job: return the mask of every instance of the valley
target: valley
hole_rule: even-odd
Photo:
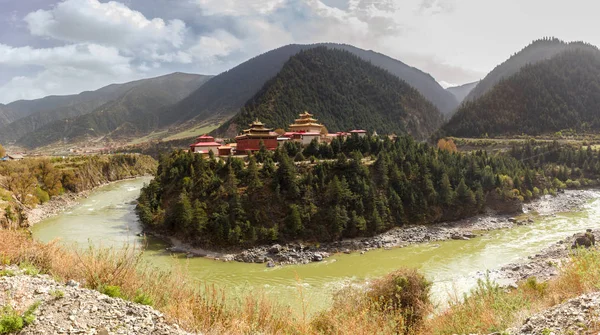
[[[567,330],[581,334],[595,330],[596,316],[578,310],[575,325],[567,313],[571,305],[595,304],[600,278],[600,255],[594,241],[600,230],[600,121],[600,51],[591,44],[544,37],[514,53],[484,76],[444,90],[432,75],[379,52],[339,43],[288,44],[252,57],[214,75],[175,72],[74,94],[0,104],[0,296],[10,297],[16,282],[28,283],[20,301],[0,300],[0,334],[6,333],[6,320],[20,320],[22,331],[87,332],[119,333],[121,325],[94,318],[90,324],[81,323],[76,311],[57,323],[51,315],[66,292],[66,304],[92,304],[106,313],[106,303],[146,316],[145,329],[162,329],[165,333],[240,334],[467,334],[561,334]],[[123,326],[136,333],[136,322],[129,320]],[[556,323],[545,322],[544,315],[554,315]]]

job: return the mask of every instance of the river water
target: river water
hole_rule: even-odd
[[[591,201],[580,211],[540,217],[531,225],[487,232],[482,236],[466,241],[449,241],[424,244],[389,250],[374,250],[361,255],[357,253],[335,255],[322,262],[303,265],[266,268],[264,264],[249,264],[234,262],[224,262],[201,258],[188,259],[165,252],[166,244],[157,240],[146,241],[145,259],[158,268],[167,269],[176,264],[185,266],[192,277],[202,284],[214,284],[227,290],[229,296],[237,297],[258,292],[263,292],[278,302],[289,305],[300,312],[303,300],[306,309],[311,313],[321,310],[330,305],[333,294],[345,284],[360,283],[385,275],[400,267],[416,267],[433,282],[434,299],[442,305],[450,296],[467,292],[485,272],[525,258],[565,237],[588,228],[600,228],[600,222],[596,220],[600,212],[600,197]],[[39,223],[32,228],[35,238],[47,242],[58,238],[62,244],[74,247],[85,247],[89,245],[118,248],[128,245],[143,245],[144,241],[136,235],[142,230],[134,212],[134,203],[142,186],[151,179],[145,177],[111,184],[98,189],[69,211]]]

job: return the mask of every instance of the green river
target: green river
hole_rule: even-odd
[[[487,232],[483,236],[467,241],[450,241],[417,245],[389,250],[373,250],[362,255],[358,253],[334,255],[323,262],[303,265],[268,268],[263,264],[249,264],[234,262],[224,262],[201,258],[188,259],[165,252],[167,245],[160,241],[150,240],[143,257],[159,268],[166,269],[175,264],[181,264],[187,267],[189,273],[201,283],[213,284],[225,288],[232,297],[263,292],[279,302],[290,305],[298,312],[301,305],[300,288],[309,313],[328,307],[334,292],[347,283],[359,283],[382,276],[400,267],[416,267],[434,283],[433,290],[435,299],[441,304],[452,294],[466,292],[474,285],[482,273],[525,258],[569,235],[590,228],[600,228],[600,223],[596,219],[600,213],[600,197],[588,203],[582,211],[540,217],[531,225]],[[142,245],[142,238],[136,236],[142,230],[134,212],[134,203],[142,186],[151,179],[145,177],[115,183],[99,188],[69,211],[39,223],[33,227],[33,234],[37,239],[47,242],[58,238],[64,245],[81,247],[90,244],[103,247],[122,247],[127,244]]]

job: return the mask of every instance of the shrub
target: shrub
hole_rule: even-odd
[[[430,293],[431,283],[425,279],[425,277],[414,269],[400,269],[372,283],[367,294],[369,299],[379,308],[383,311],[398,311],[403,317],[405,331],[414,331],[420,328],[423,324],[425,318],[431,310]]]
[[[38,186],[35,190],[35,195],[37,199],[38,199],[40,204],[42,204],[50,200],[50,198],[49,194]]]
[[[16,333],[20,331],[24,327],[32,323],[35,319],[34,313],[41,303],[37,302],[32,305],[20,316],[11,306],[6,306],[0,309],[0,334],[7,334]]]
[[[51,292],[50,290],[50,295],[56,299],[62,299],[64,296],[64,292],[60,290],[52,290]]]
[[[134,302],[140,304],[144,305],[151,306],[153,305],[153,301],[151,297],[148,295],[140,291],[139,290],[134,299]]]
[[[119,286],[109,285],[105,285],[107,286],[102,286],[97,290],[100,292],[110,297],[117,298],[124,298],[121,292],[121,288]]]

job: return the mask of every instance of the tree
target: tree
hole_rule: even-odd
[[[251,156],[249,160],[246,172],[246,183],[250,192],[252,192],[262,187],[262,182],[259,175],[258,169],[255,158]]]
[[[286,232],[289,236],[293,238],[297,238],[299,233],[303,230],[302,221],[298,205],[292,204],[294,205],[290,205],[290,209],[288,214],[285,220],[285,224]]]

